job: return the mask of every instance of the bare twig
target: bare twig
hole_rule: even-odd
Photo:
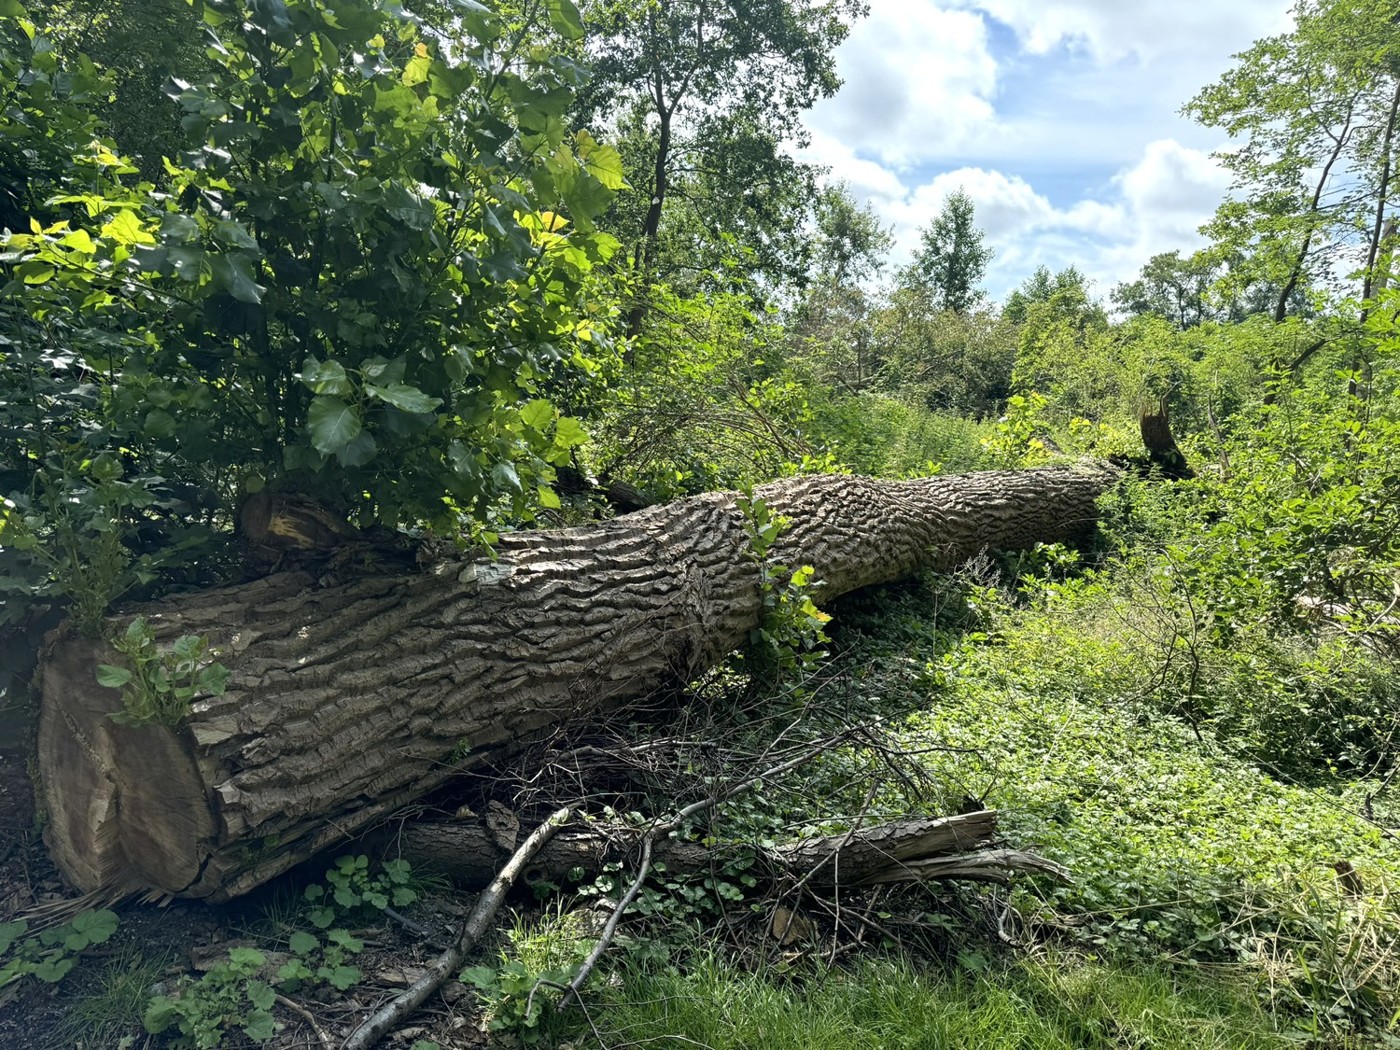
[[[560,1007],[566,1006],[578,995],[607,948],[611,945],[622,917],[640,892],[650,868],[653,847],[657,839],[678,829],[689,819],[699,813],[717,807],[768,778],[781,775],[810,761],[845,739],[849,734],[844,733],[827,739],[796,757],[780,763],[758,774],[745,779],[716,794],[682,808],[670,819],[651,828],[642,838],[642,855],[637,874],[626,892],[614,908],[600,936],[561,1000]]]
[[[571,810],[564,808],[556,811],[527,838],[480,896],[452,946],[438,957],[425,973],[407,989],[361,1024],[342,1044],[342,1050],[367,1050],[418,1007],[461,967],[469,950],[482,935],[502,903],[510,887],[533,857],[571,816]]]
[[[300,1016],[307,1022],[315,1036],[324,1050],[333,1050],[334,1045],[327,1033],[321,1027],[313,1014],[299,1003],[282,994],[278,993],[275,1000]]]

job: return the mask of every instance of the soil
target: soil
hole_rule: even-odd
[[[155,1050],[169,1041],[146,1033],[140,1017],[151,994],[169,989],[182,974],[195,974],[236,944],[253,944],[270,954],[278,945],[273,919],[290,912],[308,875],[295,873],[245,900],[222,907],[179,901],[163,907],[132,904],[118,906],[119,926],[110,941],[85,951],[73,971],[55,986],[28,976],[0,990],[0,1049],[13,1050]],[[417,976],[439,950],[424,943],[422,935],[381,918],[380,923],[353,931],[366,942],[366,950],[354,960],[366,976],[343,995],[328,989],[316,996],[296,997],[298,1010],[281,1001],[273,1008],[280,1031],[262,1046],[268,1050],[338,1046],[358,1022]],[[73,897],[50,861],[35,828],[33,792],[22,749],[7,740],[0,746],[0,924]],[[387,1038],[382,1045],[403,1050],[419,1039],[436,1041],[443,1050],[478,1047],[487,1043],[474,997],[460,984],[450,981],[442,995],[426,1004],[403,1029]],[[420,902],[407,912],[415,923],[438,932],[433,940],[444,940],[469,901],[449,892]],[[155,980],[120,999],[117,993],[136,971]],[[255,1046],[235,1031],[221,1045],[234,1048]],[[326,1041],[314,1031],[308,1016],[315,1019]]]

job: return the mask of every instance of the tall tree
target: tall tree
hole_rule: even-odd
[[[1185,111],[1206,125],[1224,129],[1238,144],[1216,155],[1234,177],[1234,190],[1206,231],[1239,253],[1247,263],[1235,275],[1246,282],[1265,282],[1277,289],[1272,314],[1280,322],[1288,313],[1300,287],[1312,280],[1324,283],[1361,269],[1365,276],[1358,292],[1368,298],[1389,204],[1394,194],[1393,161],[1397,115],[1400,111],[1400,6],[1393,0],[1300,0],[1294,6],[1295,30],[1257,41],[1218,82],[1199,92]]]
[[[948,196],[941,213],[927,226],[921,229],[921,246],[912,263],[904,273],[905,286],[928,291],[935,308],[962,313],[982,299],[983,293],[978,286],[993,255],[992,249],[984,244],[984,235],[975,225],[975,206],[970,197],[961,189]]]
[[[892,231],[883,225],[870,206],[858,204],[845,182],[824,186],[816,202],[812,282],[788,318],[791,332],[807,344],[807,351],[824,379],[837,387],[858,392],[868,386],[878,368],[878,356],[874,345],[872,321],[874,290],[870,285],[879,276],[893,242]]]
[[[794,278],[804,271],[800,227],[816,188],[811,169],[788,156],[784,143],[805,140],[799,114],[839,87],[832,51],[848,32],[848,22],[866,11],[862,0],[589,0],[582,7],[590,32],[587,53],[594,74],[582,106],[582,116],[619,143],[635,193],[621,200],[614,216],[616,231],[630,247],[637,270],[647,276],[669,276],[716,268],[726,255],[749,252],[752,267],[769,279]],[[643,314],[639,308],[630,320],[636,330]]]

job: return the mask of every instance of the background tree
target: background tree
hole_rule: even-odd
[[[789,316],[790,331],[816,365],[820,377],[840,389],[856,393],[867,388],[877,372],[882,355],[876,351],[871,321],[877,293],[873,283],[884,268],[886,257],[893,244],[892,230],[883,226],[869,204],[859,205],[845,182],[824,187],[816,202],[812,282]]]
[[[961,189],[948,196],[940,213],[927,227],[920,228],[921,245],[912,263],[902,274],[902,284],[926,292],[934,309],[963,313],[984,296],[978,286],[994,251],[983,244],[984,234],[974,225],[975,207],[970,197]]]
[[[1358,291],[1368,299],[1385,216],[1394,193],[1393,166],[1394,136],[1400,97],[1400,41],[1396,33],[1397,10],[1391,0],[1302,0],[1294,6],[1295,30],[1256,42],[1221,80],[1198,93],[1185,110],[1204,124],[1224,130],[1240,144],[1215,155],[1234,177],[1234,189],[1205,231],[1237,254],[1241,262],[1231,275],[1242,284],[1265,283],[1276,289],[1272,315],[1280,322],[1290,311],[1300,286],[1335,286],[1356,270],[1366,274]]]
[[[799,234],[815,191],[813,171],[790,158],[785,143],[806,140],[798,116],[838,87],[832,52],[865,6],[857,0],[763,0],[741,3],[700,0],[591,0],[582,7],[591,30],[586,53],[594,74],[579,106],[584,123],[618,142],[634,194],[620,200],[610,222],[631,252],[636,270],[648,277],[692,279],[692,283],[720,270],[722,260],[748,253],[744,266],[770,280],[799,279],[805,271],[805,240]],[[635,332],[643,314],[639,307],[630,320]]]

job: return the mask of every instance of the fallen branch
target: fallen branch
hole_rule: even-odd
[[[611,944],[621,919],[639,893],[652,865],[653,848],[658,839],[668,836],[695,815],[713,809],[750,789],[765,779],[780,775],[807,763],[846,738],[848,734],[826,740],[800,755],[743,780],[723,791],[682,808],[670,820],[654,825],[642,838],[642,857],[634,880],[609,917],[602,933],[562,997],[560,1004],[561,1008],[578,996],[598,962]]]
[[[344,1042],[341,1050],[364,1050],[375,1045],[389,1031],[397,1026],[462,967],[468,952],[484,933],[510,888],[533,857],[571,816],[571,810],[564,808],[556,811],[527,838],[480,896],[451,947],[440,955],[422,976],[403,992],[360,1025]]]

